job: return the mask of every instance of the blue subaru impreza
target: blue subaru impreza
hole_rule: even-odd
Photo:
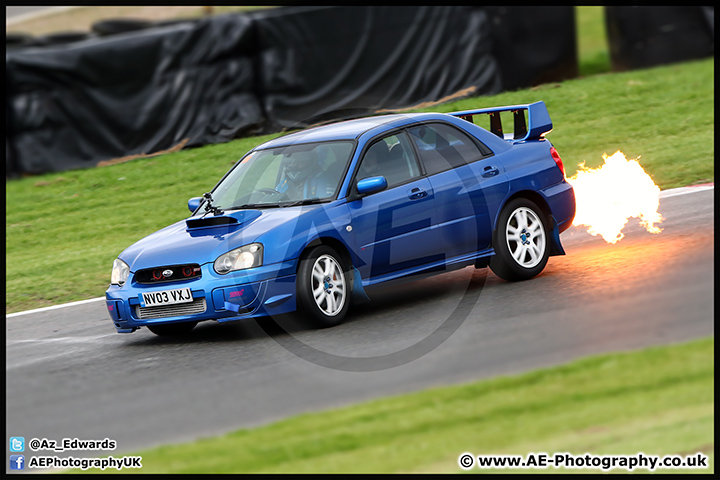
[[[367,298],[363,287],[421,273],[441,272],[470,265],[488,267],[505,280],[526,280],[542,272],[550,256],[565,254],[558,235],[571,225],[575,212],[574,190],[565,180],[563,163],[553,145],[543,137],[553,128],[544,102],[537,103],[442,114],[438,113],[394,114],[357,119],[321,126],[282,136],[260,145],[241,158],[209,193],[189,200],[190,217],[151,234],[123,251],[113,264],[110,286],[106,293],[107,308],[117,331],[125,334],[145,326],[158,335],[183,334],[203,320],[229,321],[297,312],[318,327],[340,324],[354,300]],[[513,133],[503,133],[501,113],[513,116]],[[490,117],[489,131],[473,123],[475,118]]]

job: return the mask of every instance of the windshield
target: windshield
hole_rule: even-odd
[[[335,195],[355,144],[348,141],[338,141],[306,144],[256,151],[246,156],[218,186],[212,194],[213,205],[222,209],[266,207],[318,202],[332,199]]]

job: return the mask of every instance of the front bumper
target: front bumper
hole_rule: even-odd
[[[134,272],[124,286],[111,285],[106,292],[106,306],[115,327],[119,333],[130,333],[143,326],[194,321],[215,320],[222,322],[287,313],[296,310],[296,270],[297,260],[264,266],[222,275],[217,274],[213,268],[213,262],[201,265],[202,273],[201,277],[190,280],[151,285],[137,284],[134,280]],[[189,287],[193,297],[193,304],[178,304],[174,306],[143,308],[138,295],[144,292],[161,291]]]

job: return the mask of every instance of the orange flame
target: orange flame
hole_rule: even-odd
[[[640,218],[640,223],[650,233],[660,233],[661,229],[654,225],[664,220],[658,211],[660,189],[636,160],[628,160],[620,150],[609,156],[603,154],[604,165],[596,169],[586,168],[583,163],[576,175],[566,180],[574,187],[576,202],[576,215],[572,224],[588,226],[588,233],[601,236],[609,243],[615,244],[625,236],[622,232],[630,217]]]

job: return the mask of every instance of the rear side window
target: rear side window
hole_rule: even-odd
[[[449,125],[438,123],[420,125],[409,129],[410,135],[418,149],[422,161],[428,175],[430,175],[461,166],[476,161],[491,152],[485,146],[485,154],[469,136],[458,129]]]

